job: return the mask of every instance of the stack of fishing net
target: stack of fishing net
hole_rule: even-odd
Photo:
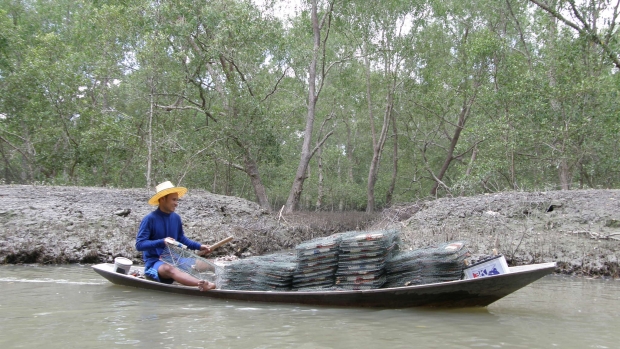
[[[441,244],[441,245],[403,252],[391,258],[386,264],[386,269],[387,277],[384,287],[397,287],[451,281],[460,279],[465,265],[464,260],[468,257],[469,252],[464,241],[456,241]]]
[[[334,284],[335,273],[338,263],[339,246],[342,234],[335,234],[333,235],[314,239],[300,244],[295,247],[297,259],[297,269],[293,277],[293,290],[301,290],[299,291],[331,288]]]
[[[256,289],[280,291],[286,291],[291,290],[292,286],[294,272],[297,268],[296,256],[291,253],[275,253],[267,255],[255,257],[259,262],[259,267],[253,279]]]
[[[339,289],[350,290],[361,290],[379,288],[386,282],[385,269],[385,263],[391,256],[398,244],[399,236],[398,231],[394,230],[385,230],[387,231],[367,232],[352,232],[344,234],[340,243],[338,262],[338,268],[336,274],[336,287]]]
[[[222,265],[217,272],[217,285],[219,289],[240,290],[273,291],[288,291],[292,288],[293,274],[297,267],[295,255],[288,253],[275,253],[267,255],[251,257],[234,261],[228,262]]]

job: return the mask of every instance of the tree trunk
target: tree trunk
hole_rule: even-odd
[[[366,70],[366,80],[367,84],[366,88],[366,92],[369,122],[371,131],[373,150],[373,156],[371,160],[367,183],[367,201],[366,212],[374,212],[375,201],[374,198],[374,189],[376,181],[377,164],[378,164],[380,154],[377,153],[377,138],[373,112],[371,89],[370,69],[370,65],[368,56],[367,43],[364,41],[364,59]]]
[[[393,145],[392,168],[392,175],[390,183],[388,190],[386,194],[386,206],[391,205],[395,188],[397,178],[398,174],[398,135],[397,130],[396,119],[393,112],[391,118],[392,123],[393,139]]]
[[[567,159],[563,158],[562,158],[558,167],[560,183],[562,191],[563,190],[570,190],[570,188],[572,181],[572,177],[569,164],[568,163]]]
[[[246,151],[244,159],[245,169],[246,173],[250,179],[258,202],[261,207],[271,213],[271,207],[267,196],[266,191],[261,179],[257,164],[247,151]]]
[[[146,188],[149,192],[152,188],[151,177],[152,155],[152,126],[154,105],[154,101],[153,92],[154,94],[153,79],[151,78],[149,79],[150,87],[150,108],[148,116],[148,124],[147,147],[147,160],[146,183]]]
[[[454,152],[458,143],[461,133],[465,126],[466,121],[469,115],[471,107],[474,101],[475,97],[473,97],[468,100],[466,99],[463,104],[454,133],[451,139],[447,154],[443,164],[439,172],[436,176],[435,182],[432,188],[430,193],[432,196],[436,196],[439,184],[442,180],[449,167],[451,163],[455,158],[454,156]]]
[[[395,88],[395,77],[393,77],[391,82],[387,89],[386,104],[383,119],[381,131],[378,137],[375,128],[371,94],[370,65],[366,43],[364,43],[365,59],[367,87],[366,91],[367,95],[368,113],[373,145],[373,155],[369,168],[367,188],[367,199],[366,212],[371,213],[375,211],[375,190],[381,157],[387,135],[392,114],[393,102],[393,92]],[[391,73],[390,61],[388,57],[384,57],[384,73],[386,77],[390,77]]]
[[[566,152],[565,142],[568,137],[567,132],[568,125],[565,123],[561,133],[563,136],[559,143],[561,144],[560,151],[560,157],[558,167],[558,173],[561,190],[570,190],[570,167],[568,163]],[[551,13],[550,31],[550,35],[548,43],[549,47],[555,48],[555,43],[557,32],[557,24],[556,19]],[[561,117],[563,113],[561,102],[553,95],[550,98],[550,105],[554,116]],[[549,84],[552,89],[557,85],[555,61],[551,61],[547,74],[548,74]]]
[[[316,108],[318,97],[316,93],[316,80],[317,74],[316,70],[320,46],[320,30],[317,11],[317,0],[312,1],[311,19],[313,31],[313,38],[314,42],[312,58],[309,67],[308,81],[309,85],[308,90],[308,103],[304,138],[302,146],[300,160],[288,198],[285,207],[284,213],[291,213],[297,209],[303,189],[303,185],[306,178],[307,168],[313,154],[310,148],[315,118]]]
[[[346,151],[346,156],[348,160],[347,174],[348,180],[352,183],[354,182],[353,167],[355,160],[353,155],[354,153],[354,148],[352,140],[351,130],[349,125],[346,121],[346,118],[342,118],[344,123],[347,131],[347,139],[345,151]]]
[[[386,104],[386,109],[384,115],[382,129],[378,140],[373,146],[373,155],[370,166],[368,178],[367,195],[367,202],[366,213],[373,213],[375,209],[375,202],[374,191],[377,180],[377,178],[381,157],[384,147],[389,127],[389,122],[391,117],[393,104],[392,90],[389,88]],[[373,130],[373,140],[375,139]]]
[[[317,194],[316,209],[317,211],[321,210],[323,204],[324,188],[324,177],[323,173],[322,152],[322,147],[317,150],[317,160],[318,166],[317,170],[318,174],[318,182],[317,186],[318,186]]]
[[[226,168],[225,189],[226,195],[230,195],[231,172],[231,168],[243,171],[249,178],[255,194],[258,204],[265,210],[271,212],[271,208],[265,188],[261,178],[258,164],[252,155],[248,144],[237,137],[233,134],[227,134],[227,148],[228,146],[228,141],[232,140],[237,147],[243,152],[244,166],[240,168],[227,162]],[[236,90],[227,95],[226,90],[219,81],[219,77],[211,64],[207,64],[207,70],[215,84],[215,88],[222,98],[222,103],[224,108],[233,119],[237,120],[239,113],[235,102]],[[234,77],[235,71],[231,64],[228,64],[222,55],[220,55],[220,64],[226,80],[230,86],[235,86],[236,82]]]

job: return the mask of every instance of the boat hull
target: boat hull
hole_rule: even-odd
[[[474,279],[462,280],[422,285],[354,291],[315,291],[311,292],[289,291],[260,291],[214,290],[202,292],[195,287],[190,287],[179,285],[170,285],[152,281],[125,274],[117,273],[114,264],[105,263],[92,266],[95,271],[114,284],[139,288],[180,294],[200,296],[219,299],[255,302],[268,302],[327,306],[401,308],[425,306],[438,307],[484,307],[549,274],[555,270],[556,263],[544,263],[510,268],[510,273]]]

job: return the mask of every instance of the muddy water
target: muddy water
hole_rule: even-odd
[[[0,348],[213,348],[481,348],[619,348],[620,341],[620,281],[591,280],[549,276],[486,308],[449,310],[421,309],[386,310],[327,308],[320,307],[232,302],[146,291],[113,285],[97,275],[87,266],[40,267],[26,266],[0,266]]]

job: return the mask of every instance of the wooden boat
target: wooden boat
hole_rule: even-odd
[[[311,292],[291,291],[262,291],[214,290],[202,292],[195,287],[191,287],[174,284],[170,285],[116,272],[116,266],[111,263],[98,264],[93,266],[94,270],[114,284],[187,295],[193,295],[219,299],[256,302],[270,302],[329,306],[401,308],[423,306],[448,307],[474,307],[486,306],[551,273],[555,270],[556,264],[552,262],[522,266],[510,267],[508,273],[480,278],[421,285],[367,290],[345,291],[315,291]]]

